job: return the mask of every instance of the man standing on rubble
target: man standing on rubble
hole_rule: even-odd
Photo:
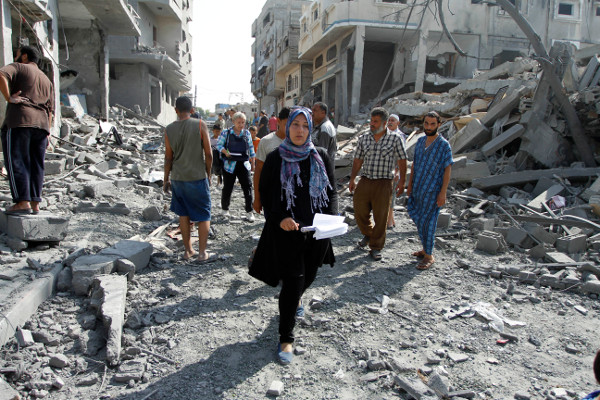
[[[24,46],[18,50],[16,62],[8,65],[0,69],[0,91],[7,102],[6,117],[2,126],[1,140],[11,193],[14,203],[5,213],[20,215],[25,214],[38,213],[41,200],[44,174],[44,159],[54,112],[54,91],[52,83],[44,73],[38,67],[39,53],[34,47]]]
[[[389,115],[388,111],[381,107],[376,107],[371,112],[370,131],[360,136],[356,147],[349,185],[349,191],[354,194],[353,201],[356,221],[359,228],[364,237],[358,242],[358,246],[362,248],[369,246],[371,257],[377,261],[382,260],[381,251],[384,247],[386,235],[386,227],[393,189],[394,170],[396,166],[400,172],[400,180],[397,191],[398,196],[404,192],[407,165],[405,148],[400,136],[387,131],[386,126]],[[362,167],[362,174],[357,185],[354,181]],[[371,212],[373,217],[374,225],[371,221]]]
[[[313,144],[316,146],[325,148],[331,160],[334,162],[337,151],[336,129],[328,117],[328,106],[322,102],[316,102],[312,108],[314,128],[311,136]]]
[[[192,248],[190,222],[196,222],[198,226],[198,237],[199,247],[198,260],[202,262],[210,259],[213,255],[207,252],[206,247],[210,226],[211,214],[210,179],[213,156],[207,126],[204,121],[190,118],[192,103],[188,97],[183,96],[176,99],[175,108],[178,120],[166,126],[165,140],[164,184],[163,189],[166,193],[172,187],[171,211],[179,215],[180,229],[185,250],[184,259],[188,260],[197,254]]]
[[[407,210],[417,227],[422,246],[421,250],[412,254],[420,260],[417,266],[418,270],[427,270],[432,266],[435,260],[432,254],[433,250],[438,216],[440,209],[446,202],[446,195],[451,173],[451,166],[454,162],[450,145],[447,141],[437,133],[441,118],[437,112],[428,112],[423,119],[423,126],[426,136],[419,139],[415,147],[414,161],[412,166],[410,179],[407,190],[408,199]]]

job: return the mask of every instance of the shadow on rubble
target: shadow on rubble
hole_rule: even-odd
[[[228,396],[222,392],[235,387],[253,377],[266,366],[272,362],[276,362],[275,355],[277,336],[278,319],[274,316],[262,333],[252,341],[231,343],[222,346],[213,351],[207,359],[189,365],[170,375],[164,377],[140,391],[123,394],[112,399],[121,400],[150,399],[154,400],[163,399],[221,399]]]
[[[386,249],[382,252],[384,257],[383,261],[375,261],[369,256],[368,251],[356,248],[355,243],[362,237],[359,231],[351,236],[356,240],[351,240],[353,250],[349,251],[342,250],[350,246],[333,242],[336,262],[332,269],[327,264],[321,268],[311,288],[330,287],[337,282],[341,283],[334,290],[339,296],[339,301],[328,305],[329,310],[338,308],[350,303],[359,305],[376,304],[375,297],[385,294],[392,297],[403,291],[403,286],[425,271],[420,271],[415,268],[415,263],[413,259],[408,260],[404,257],[398,261],[390,261],[394,246],[404,252],[409,252],[411,247],[405,245],[407,237],[414,236],[417,232],[403,232],[396,235],[393,239],[389,237],[386,241]],[[350,272],[361,268],[363,273],[345,276]]]

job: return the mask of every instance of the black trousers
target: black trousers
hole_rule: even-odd
[[[295,326],[295,315],[297,307],[302,296],[306,290],[313,282],[316,276],[318,268],[317,266],[307,266],[303,275],[295,277],[282,277],[282,286],[279,298],[279,306],[280,318],[279,325],[280,343],[294,343],[294,338],[293,330]]]
[[[229,210],[229,207],[232,193],[236,178],[239,180],[243,191],[245,202],[245,211],[248,212],[252,211],[252,205],[253,201],[252,196],[252,189],[250,177],[250,173],[244,165],[243,161],[237,161],[233,173],[230,173],[223,169],[223,185],[221,203],[222,210]]]
[[[48,142],[48,132],[38,128],[21,127],[15,128],[3,129],[1,139],[5,163],[8,175],[8,179],[12,197],[14,202],[27,201],[32,201],[41,202],[41,198],[44,175],[44,161],[46,149]]]

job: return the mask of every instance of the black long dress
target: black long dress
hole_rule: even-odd
[[[265,160],[260,179],[259,190],[263,207],[268,214],[249,272],[252,276],[275,288],[282,278],[304,275],[307,269],[315,269],[324,264],[334,265],[335,259],[330,239],[314,240],[312,232],[304,233],[297,231],[285,231],[280,228],[280,222],[287,217],[292,217],[301,227],[312,225],[315,212],[326,214],[336,215],[338,211],[338,200],[335,188],[334,166],[325,149],[316,147],[326,167],[327,174],[332,187],[327,189],[328,203],[323,209],[311,210],[311,201],[309,193],[310,165],[310,157],[300,162],[300,175],[302,186],[295,185],[295,205],[292,210],[294,215],[288,210],[280,179],[280,175],[282,159],[277,148],[270,153]]]

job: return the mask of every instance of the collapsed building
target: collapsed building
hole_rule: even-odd
[[[357,0],[351,1],[319,0],[310,2],[302,1],[302,14],[299,20],[289,20],[289,35],[264,34],[273,24],[269,19],[277,7],[268,2],[253,26],[255,64],[252,68],[253,80],[253,91],[261,103],[261,108],[288,106],[288,81],[294,82],[298,70],[307,71],[310,82],[299,80],[300,95],[293,98],[294,104],[324,101],[334,110],[337,121],[343,123],[373,105],[395,95],[411,92],[443,92],[472,77],[475,70],[485,70],[533,53],[530,41],[518,28],[506,11],[494,4],[477,0],[447,3],[429,1],[411,3],[404,0]],[[600,35],[600,3],[565,0],[554,0],[550,2],[512,0],[521,14],[525,16],[540,37],[545,47],[549,49],[556,40],[568,41],[581,50],[598,43]],[[445,24],[457,46],[446,36],[438,14],[441,9],[446,15]],[[288,60],[278,57],[287,48],[297,51],[297,60],[292,57]],[[295,25],[299,25],[299,36],[295,34]],[[462,57],[456,47],[466,55]],[[276,54],[269,56],[271,50]]]
[[[121,104],[130,108],[139,107],[142,112],[164,122],[174,119],[173,101],[181,94],[191,89],[192,39],[189,28],[192,15],[192,0],[158,0],[154,1],[138,0],[133,1],[111,0],[100,2],[89,0],[4,0],[0,11],[2,50],[0,61],[3,66],[13,61],[17,48],[23,45],[29,45],[39,48],[42,57],[40,66],[57,88],[55,102],[74,106],[81,116],[84,112],[107,120],[111,104]],[[54,129],[58,130],[60,112],[58,108]],[[4,111],[2,107],[0,118],[3,119]]]

